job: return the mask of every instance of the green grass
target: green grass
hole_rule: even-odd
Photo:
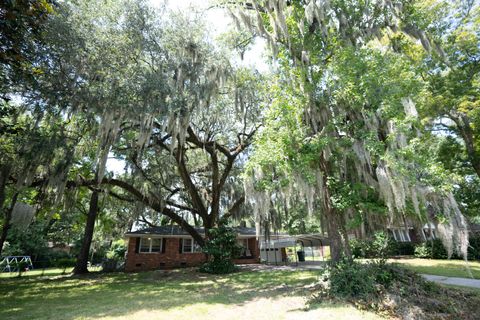
[[[73,269],[74,268],[68,268],[64,269],[60,268],[46,268],[44,269],[36,269],[25,272],[23,272],[21,276],[22,278],[27,277],[34,277],[51,276],[55,276],[62,275],[70,273]],[[5,278],[14,278],[18,277],[18,272],[3,272],[1,273],[0,274],[0,279]],[[92,267],[88,270],[92,272],[100,271],[102,269],[99,267]]]
[[[419,273],[452,277],[457,277],[470,278],[469,274],[467,270],[467,266],[465,262],[461,260],[445,260],[423,259],[391,259],[390,262],[395,263],[406,268],[410,269]],[[480,262],[476,261],[468,261],[468,267],[475,279],[480,279]]]
[[[359,311],[350,305],[336,304],[318,304],[305,308],[309,294],[308,285],[317,280],[317,273],[313,271],[242,271],[234,274],[218,276],[201,274],[189,269],[163,272],[159,271],[134,274],[92,274],[85,277],[62,276],[9,278],[0,279],[0,320],[17,319],[191,319],[312,319],[316,318],[335,319],[379,319],[377,315]]]

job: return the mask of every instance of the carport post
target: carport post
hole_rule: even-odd
[[[315,261],[314,258],[313,241],[314,240],[310,240],[311,244],[312,259],[312,261]]]
[[[325,260],[324,256],[323,243],[320,239],[321,252],[322,260],[323,262]]]
[[[275,259],[275,265],[278,265],[277,258],[277,247],[276,249],[275,244],[274,242],[273,247]]]
[[[296,241],[295,239],[294,248],[294,254],[296,266],[298,266],[298,260],[296,246]]]

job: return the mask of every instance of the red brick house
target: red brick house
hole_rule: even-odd
[[[207,257],[189,234],[181,228],[177,226],[162,226],[149,228],[127,233],[128,245],[125,266],[125,271],[130,272],[136,271],[174,268],[178,267],[197,266],[206,261]],[[239,227],[234,229],[237,233],[237,238],[239,243],[243,248],[241,257],[235,260],[236,264],[259,263],[259,247],[254,228]],[[196,228],[197,232],[204,234],[204,228]]]

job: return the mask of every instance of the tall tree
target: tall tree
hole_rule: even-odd
[[[457,3],[449,4],[450,12],[457,12],[457,15],[445,14],[440,17],[448,27],[442,34],[438,35],[445,53],[442,57],[434,57],[426,56],[422,59],[424,74],[428,82],[428,88],[425,92],[425,107],[421,110],[423,115],[432,119],[431,123],[434,129],[443,129],[462,139],[470,162],[478,177],[480,178],[480,106],[479,102],[480,70],[480,6],[468,1],[467,6],[461,11]]]
[[[58,6],[58,14],[49,22],[46,34],[50,44],[38,66],[41,71],[38,90],[24,93],[26,99],[37,99],[44,102],[43,107],[38,113],[49,113],[55,110],[68,117],[76,118],[88,127],[84,135],[85,140],[90,139],[97,147],[97,154],[93,158],[92,172],[78,181],[72,182],[71,186],[87,186],[93,190],[90,213],[84,236],[85,245],[75,270],[80,273],[86,270],[86,258],[97,212],[94,190],[103,190],[126,201],[135,201],[167,217],[184,228],[202,245],[204,240],[193,227],[196,222],[208,229],[218,223],[219,216],[234,214],[243,203],[244,199],[232,175],[238,168],[256,130],[257,105],[262,101],[256,91],[261,88],[260,78],[244,70],[236,70],[229,64],[227,51],[213,47],[199,18],[152,10],[144,2],[128,1],[88,1],[83,3],[65,2]],[[112,152],[128,165],[127,175],[114,178],[105,171],[107,158]]]
[[[345,228],[346,218],[363,206],[364,211],[374,212],[379,206],[368,209],[372,191],[388,208],[389,218],[385,220],[391,223],[407,215],[409,203],[420,219],[433,219],[436,223],[447,220],[443,234],[450,253],[454,247],[465,255],[468,244],[465,222],[448,187],[431,188],[428,184],[436,182],[429,167],[421,166],[423,158],[416,159],[404,150],[413,148],[419,127],[412,120],[417,112],[414,107],[415,92],[404,77],[399,77],[398,83],[392,83],[400,72],[409,72],[402,58],[383,54],[382,42],[388,41],[389,34],[405,34],[421,41],[426,50],[439,50],[417,22],[419,10],[414,3],[407,1],[392,2],[382,1],[357,2],[324,0],[326,1],[255,1],[246,7],[240,3],[242,10],[232,12],[236,19],[268,41],[282,73],[292,84],[293,97],[303,109],[302,116],[294,107],[284,112],[294,112],[297,126],[304,125],[295,144],[304,154],[283,155],[285,159],[293,164],[297,186],[307,186],[305,196],[310,199],[317,195],[330,240],[333,260],[337,261],[343,256],[350,256]],[[254,192],[253,202],[263,204],[262,212],[267,213],[273,195],[268,191],[263,201],[258,200],[262,185],[248,188]],[[258,173],[253,179],[265,177],[268,181],[284,174],[275,169],[272,174]],[[369,48],[375,47],[376,40],[378,49],[372,52]],[[427,174],[433,181],[422,179]],[[275,139],[276,142],[284,143],[283,139]]]
[[[0,252],[16,214],[22,214],[22,211],[15,211],[16,200],[22,203],[24,196],[31,199],[28,201],[38,206],[47,201],[61,201],[67,178],[67,173],[74,160],[75,148],[79,138],[72,122],[65,121],[55,114],[37,118],[24,111],[31,106],[27,103],[17,106],[6,102],[1,110],[5,113],[0,117],[0,121],[6,129],[0,137],[1,146],[0,159],[0,209],[2,213],[2,236],[0,240]],[[33,191],[34,200],[30,195]]]

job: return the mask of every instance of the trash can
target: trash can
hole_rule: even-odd
[[[297,251],[298,259],[299,262],[305,262],[305,252],[303,251]]]

